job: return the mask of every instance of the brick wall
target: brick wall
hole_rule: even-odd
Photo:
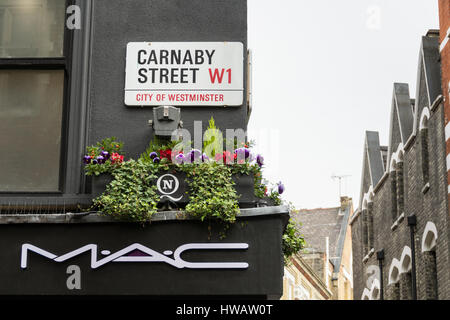
[[[397,284],[389,284],[389,269],[394,258],[400,260],[405,246],[411,247],[410,230],[407,224],[407,216],[414,213],[417,217],[417,224],[415,231],[417,290],[418,299],[427,299],[430,294],[429,282],[430,274],[428,265],[430,256],[421,252],[421,244],[423,232],[428,221],[432,221],[436,225],[438,234],[436,249],[436,261],[438,292],[438,299],[450,299],[450,289],[449,224],[447,202],[447,190],[444,133],[444,107],[441,103],[431,114],[428,125],[429,157],[429,190],[424,194],[422,190],[425,183],[422,176],[422,165],[421,138],[417,136],[410,147],[405,150],[403,165],[404,187],[404,206],[405,218],[392,231],[392,192],[391,175],[381,182],[375,192],[373,201],[374,249],[368,260],[363,262],[362,224],[363,220],[360,215],[352,224],[354,295],[355,299],[360,299],[364,290],[368,285],[373,269],[379,265],[375,254],[379,250],[384,249],[385,255],[383,271],[384,299],[405,299],[409,297],[411,282],[406,273],[401,275]]]
[[[413,140],[404,151],[402,167],[404,192],[403,197],[396,196],[393,189],[397,184],[392,181],[397,174],[390,174],[376,186],[373,201],[373,221],[374,237],[372,254],[366,255],[364,251],[363,235],[364,219],[360,216],[352,221],[354,292],[355,299],[360,299],[374,277],[374,269],[379,265],[375,253],[379,250],[384,249],[382,284],[384,288],[384,298],[394,300],[411,298],[411,270],[393,276],[394,283],[389,283],[389,273],[391,266],[399,266],[405,247],[411,248],[410,229],[407,223],[407,217],[412,214],[416,214],[417,220],[414,236],[417,295],[417,299],[450,299],[450,241],[449,186],[450,176],[447,166],[447,158],[450,153],[450,124],[450,101],[449,92],[450,70],[450,39],[446,40],[450,26],[450,0],[439,0],[440,33],[439,40],[440,61],[431,61],[440,64],[443,100],[431,111],[427,129],[421,133],[417,128]],[[418,89],[416,100],[415,120],[418,125],[423,108],[430,108],[437,96],[430,97],[424,72],[417,83]],[[422,252],[422,238],[428,221],[436,226],[438,237],[433,252]],[[392,137],[390,143],[389,154],[395,151],[400,141],[397,118],[394,116],[391,120]],[[398,205],[403,200],[405,217],[393,229],[393,217],[394,205]],[[365,194],[369,189],[367,168],[363,174],[361,195]],[[425,147],[422,134],[427,133],[427,147]],[[424,157],[424,149],[428,149],[428,157]],[[428,169],[428,173],[424,175],[424,167]],[[386,169],[389,173],[389,162]]]
[[[421,281],[421,289],[423,286],[425,293],[425,299],[430,300],[437,299],[437,276],[436,259],[436,255],[434,251],[423,252],[423,261],[425,272],[424,276],[419,279],[425,281]]]
[[[445,125],[449,124],[450,118],[450,98],[449,94],[450,68],[450,41],[446,42],[445,40],[448,36],[448,32],[450,31],[450,0],[439,0],[439,8],[440,30],[440,42],[441,46],[440,50],[441,55],[442,75],[442,90],[444,97],[444,101]],[[450,141],[449,137],[446,137],[446,155],[450,155]],[[450,172],[447,172],[447,178],[450,182]]]

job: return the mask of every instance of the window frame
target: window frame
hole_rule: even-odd
[[[75,3],[75,0],[65,0],[63,35],[63,57],[38,57],[28,58],[30,57],[4,58],[0,57],[0,70],[62,70],[64,74],[62,111],[61,128],[61,138],[59,168],[58,190],[52,191],[4,191],[0,190],[0,196],[6,196],[10,195],[15,196],[45,195],[54,196],[63,195],[65,192],[66,176],[68,160],[68,140],[69,132],[68,128],[70,121],[69,117],[70,111],[71,80],[72,72],[73,44],[74,32],[68,28],[66,24],[67,18],[67,8]]]
[[[429,130],[430,112],[429,108],[425,106],[422,110],[419,122],[420,149],[421,159],[421,166],[423,186],[422,190],[423,194],[427,192],[429,188],[430,178],[430,170],[429,159],[430,155],[429,148]]]

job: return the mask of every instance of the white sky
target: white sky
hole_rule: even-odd
[[[438,0],[248,0],[248,45],[253,53],[253,111],[249,124],[250,137],[255,139],[266,160],[265,177],[274,182],[282,181],[286,188],[283,198],[294,203],[297,208],[331,207],[339,204],[339,181],[331,179],[332,175],[352,175],[342,181],[342,194],[353,197],[356,208],[359,197],[364,137],[365,130],[379,131],[381,145],[388,145],[389,119],[393,86],[394,81],[409,83],[411,97],[415,98],[417,68],[421,37],[430,29],[438,29]]]

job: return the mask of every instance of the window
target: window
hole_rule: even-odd
[[[391,185],[391,205],[392,221],[395,222],[397,218],[397,176],[395,168],[396,166],[395,161],[393,164],[393,170],[390,171]]]
[[[425,292],[425,299],[430,300],[438,299],[438,291],[437,270],[437,266],[436,247],[438,235],[436,226],[432,221],[428,221],[425,227],[422,237],[422,257],[424,265]]]
[[[429,180],[429,176],[428,163],[429,159],[428,146],[428,128],[423,128],[420,132],[421,141],[421,145],[422,165],[422,172],[424,186]]]
[[[426,185],[429,181],[429,162],[428,139],[428,131],[429,109],[424,107],[420,120],[420,138],[421,144],[422,170],[423,184]]]
[[[390,300],[400,300],[400,263],[396,258],[394,258],[391,263],[389,270],[387,293],[387,299]]]
[[[431,251],[427,251],[423,252],[424,270],[425,276],[424,274],[425,282],[425,300],[434,300],[438,299],[437,270],[436,254],[435,250]]]
[[[370,249],[374,248],[374,229],[373,214],[374,216],[373,209],[373,201],[370,201],[368,204],[368,231],[369,235],[368,238],[369,244],[368,244]]]
[[[64,53],[63,47],[65,12],[65,0],[0,0],[0,57],[5,58],[34,58],[63,57]]]
[[[412,277],[411,272],[405,272],[400,275],[400,282],[399,280],[400,286],[400,300],[412,300]]]
[[[3,153],[0,159],[0,193],[29,193],[33,192],[62,193],[62,174],[65,137],[64,133],[65,105],[69,72],[70,41],[65,26],[65,16],[66,0],[0,0],[0,115],[2,122],[0,129],[0,147]]]
[[[364,194],[362,205],[361,218],[362,216],[362,231],[363,235],[362,239],[363,243],[363,256],[369,255],[374,246],[374,223],[373,214],[374,216],[373,209],[374,204],[373,201],[374,195],[372,186],[370,186],[368,192]]]
[[[397,215],[401,215],[404,211],[404,169],[403,152],[400,150],[398,153],[398,157],[399,159],[396,165],[396,175],[397,181],[396,185],[397,191]]]
[[[397,283],[390,284],[390,290],[389,299],[392,300],[400,300],[400,285],[398,281]]]
[[[400,215],[401,218],[404,211],[404,160],[403,162],[404,156],[403,146],[401,143],[398,147],[396,152],[392,154],[390,164],[390,173],[389,173],[391,180],[391,204],[392,220],[395,226]]]
[[[370,248],[369,247],[369,240],[368,221],[368,217],[366,205],[364,206],[363,204],[363,208],[364,208],[361,213],[362,219],[362,231],[363,239],[362,237],[363,245],[363,256],[366,256],[369,252]]]

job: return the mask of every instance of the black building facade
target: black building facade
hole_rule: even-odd
[[[94,197],[91,178],[85,176],[81,160],[86,147],[113,135],[124,142],[124,151],[129,158],[137,158],[156,135],[148,120],[155,119],[154,107],[126,106],[124,97],[127,44],[134,42],[211,42],[240,43],[243,48],[243,97],[241,106],[180,106],[181,125],[194,136],[194,121],[205,123],[213,116],[218,129],[246,129],[250,111],[248,101],[247,4],[245,0],[132,0],[46,0],[18,1],[0,0],[0,113],[3,123],[0,129],[0,146],[10,154],[0,156],[0,216],[1,260],[6,262],[0,267],[1,295],[80,295],[225,296],[279,298],[282,293],[283,263],[281,237],[289,216],[287,207],[279,206],[242,208],[237,220],[247,227],[233,227],[225,239],[212,236],[205,225],[185,217],[180,211],[162,211],[153,217],[151,226],[118,222],[96,213],[86,214],[78,209],[90,206]],[[69,277],[81,273],[81,280]],[[214,230],[221,228],[213,223],[210,227]]]
[[[151,1],[139,0],[131,2],[118,1],[54,1],[35,1],[36,11],[20,15],[15,24],[10,24],[10,28],[22,28],[17,31],[17,47],[37,47],[32,50],[20,49],[3,50],[0,63],[5,84],[2,96],[8,96],[12,104],[27,106],[28,100],[40,104],[40,117],[32,118],[33,123],[16,122],[5,110],[4,119],[12,128],[2,127],[1,147],[6,150],[11,150],[10,157],[3,158],[4,196],[0,198],[1,203],[28,203],[30,193],[46,193],[45,198],[51,203],[76,204],[91,200],[85,195],[86,189],[80,158],[86,147],[106,137],[117,136],[124,142],[126,155],[135,158],[146,148],[154,133],[148,126],[148,120],[153,118],[153,108],[125,107],[124,102],[126,51],[128,42],[169,41],[197,42],[226,41],[241,42],[247,52],[247,1]],[[207,107],[184,107],[182,113],[183,126],[193,133],[194,121],[201,121],[206,125],[213,114],[218,128],[246,128],[249,115],[246,102],[240,107],[229,108]],[[41,14],[52,20],[46,24],[49,47],[57,47],[54,52],[33,42],[33,25],[29,26],[24,22],[37,14]],[[65,21],[71,17],[65,10],[75,3],[80,10],[80,29],[69,29],[65,27]],[[244,67],[244,90],[246,90],[247,69]],[[6,1],[5,8],[19,2]],[[34,93],[32,89],[41,86],[42,90]],[[7,13],[1,21],[6,24]],[[247,63],[247,55],[243,56],[245,66]],[[47,79],[39,82],[39,77]],[[42,177],[35,175],[40,171]]]

